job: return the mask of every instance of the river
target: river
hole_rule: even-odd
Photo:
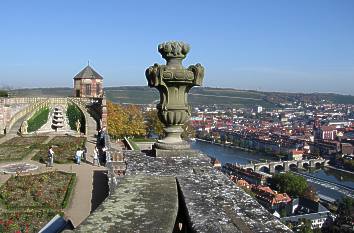
[[[197,140],[191,144],[192,148],[201,151],[205,154],[211,157],[214,157],[219,160],[222,164],[229,163],[247,164],[251,162],[251,161],[256,162],[262,160],[275,160],[264,154],[255,152],[249,152],[237,149],[213,144]],[[323,168],[321,169],[313,170],[311,171],[299,170],[299,172],[308,175],[338,184],[346,186],[350,188],[354,189],[354,175],[344,172],[328,168]],[[319,193],[330,197],[335,199],[339,199],[345,196],[344,192],[332,188],[325,185],[321,185],[315,182],[309,181],[310,185],[314,186]]]

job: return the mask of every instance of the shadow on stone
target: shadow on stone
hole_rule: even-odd
[[[154,151],[152,150],[142,150],[141,152],[146,154],[146,156],[152,157],[156,157]]]
[[[176,179],[177,188],[178,194],[178,212],[173,233],[193,233],[196,232],[192,229],[187,207],[185,202],[184,197],[178,182],[178,179]]]
[[[108,183],[108,179],[107,175],[105,171],[94,171],[93,178],[93,186],[91,204],[91,213],[105,200],[108,195],[109,189]]]

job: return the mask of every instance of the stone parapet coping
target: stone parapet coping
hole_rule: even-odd
[[[127,167],[125,177],[114,177],[117,182],[113,192],[99,208],[78,228],[76,232],[85,232],[81,229],[93,229],[99,225],[109,224],[111,226],[117,221],[110,218],[98,217],[113,214],[118,216],[121,228],[114,228],[116,232],[135,232],[134,230],[124,231],[129,224],[132,229],[136,229],[136,221],[131,221],[133,215],[137,219],[141,218],[139,214],[125,215],[120,215],[122,206],[131,211],[144,204],[147,215],[153,215],[157,220],[149,223],[143,219],[140,223],[146,227],[136,232],[156,232],[151,230],[156,224],[164,227],[167,219],[172,219],[176,215],[169,209],[175,204],[165,200],[175,200],[171,197],[176,194],[173,188],[161,182],[162,193],[158,191],[145,194],[139,191],[139,187],[147,187],[150,181],[161,179],[175,179],[178,192],[178,213],[173,231],[168,230],[164,232],[192,232],[196,233],[209,232],[217,233],[252,232],[293,232],[273,216],[254,199],[231,181],[222,173],[211,166],[209,157],[202,154],[190,156],[181,154],[177,156],[156,158],[147,156],[143,153],[134,151],[125,151],[124,157]],[[133,203],[129,196],[135,196],[140,195],[142,203]],[[141,180],[146,180],[145,186],[135,181],[137,176]],[[161,202],[155,207],[150,203],[155,203],[158,198]],[[100,224],[96,221],[90,221],[96,217],[102,220]],[[159,220],[162,213],[169,216]],[[127,203],[132,203],[128,208]],[[152,183],[151,188],[156,187]],[[180,228],[184,231],[175,230]],[[107,204],[111,208],[106,208]],[[103,230],[100,232],[109,232]]]

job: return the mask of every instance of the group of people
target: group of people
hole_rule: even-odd
[[[106,152],[107,148],[105,146],[105,139],[107,134],[106,127],[103,127],[98,133],[97,139],[97,144],[101,149],[102,154],[101,155],[101,160],[104,165],[106,161]],[[75,151],[74,159],[77,164],[80,165],[81,161],[82,160],[86,162],[87,162],[87,150],[86,146],[81,148],[77,148],[76,153]],[[93,153],[93,165],[100,166],[100,155],[99,150],[97,146],[95,146]],[[53,148],[51,145],[48,150],[48,155],[47,166],[49,167],[53,167],[54,157],[54,153]],[[76,126],[77,126],[78,131],[80,127],[80,122],[78,121]]]
[[[82,158],[86,163],[87,159],[87,148],[85,147],[81,148],[79,148],[77,149],[74,157],[75,161],[78,165],[80,165]],[[54,151],[52,146],[50,146],[48,150],[48,156],[47,167],[53,167],[54,157]],[[93,152],[93,165],[100,166],[99,155],[99,151],[96,145]]]

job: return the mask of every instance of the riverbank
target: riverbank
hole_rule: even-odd
[[[199,150],[203,153],[209,156],[217,159],[223,164],[227,163],[248,164],[251,160],[256,161],[266,159],[266,155],[259,153],[252,153],[237,149],[233,149],[227,146],[219,145],[203,140],[197,140],[196,142],[192,142],[191,145],[193,149]],[[346,173],[342,171],[335,169],[328,168],[324,167],[326,169],[322,169],[313,171],[302,170],[304,171],[298,171],[315,178],[319,178],[324,180],[342,185],[348,186],[354,188],[354,176],[350,173]],[[340,199],[342,198],[347,195],[336,188],[333,188],[333,186],[328,184],[322,185],[318,182],[313,180],[315,182],[308,181],[318,192],[320,194],[328,196],[334,199]]]
[[[256,153],[257,151],[242,147],[236,146],[231,144],[227,144],[217,143],[202,139],[198,138],[195,139],[198,141],[206,142],[208,143],[220,146],[227,147],[240,150],[248,152]]]
[[[339,171],[349,173],[349,174],[353,174],[354,176],[354,172],[343,169],[342,169],[328,165],[325,165],[326,168],[328,168]]]
[[[230,143],[231,144],[226,144],[218,143],[202,139],[198,138],[196,138],[196,141],[199,141],[207,143],[214,145],[221,146],[221,147],[230,148],[232,149],[239,150],[250,153],[255,154],[261,154],[265,157],[268,157],[265,159],[261,159],[264,160],[269,160],[278,161],[279,159],[280,158],[273,154],[266,153],[259,151],[247,148],[237,146]],[[262,162],[264,161],[258,160],[254,160],[253,161],[258,162]]]

